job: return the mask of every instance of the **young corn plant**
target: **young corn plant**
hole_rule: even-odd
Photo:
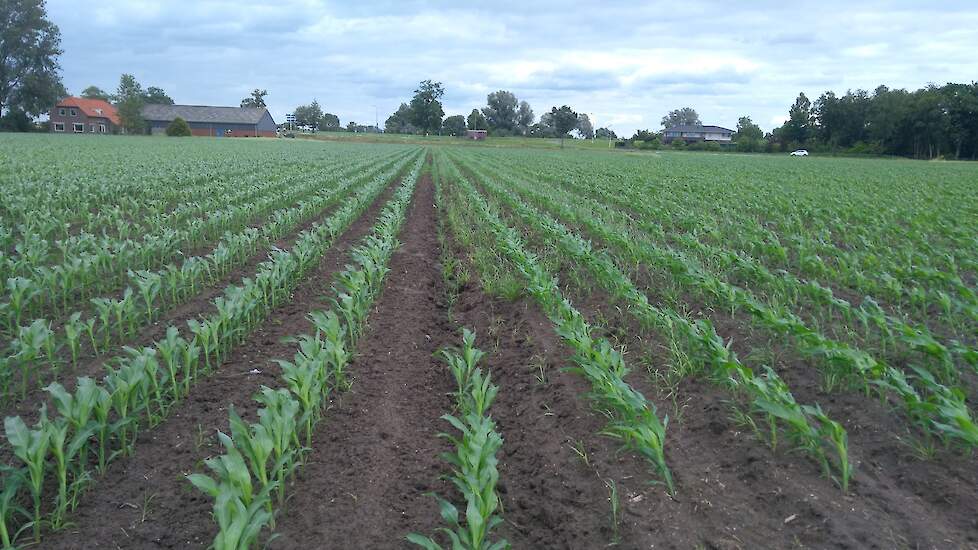
[[[454,445],[454,452],[441,454],[441,458],[452,466],[452,473],[449,478],[465,500],[464,521],[460,516],[459,509],[451,502],[436,495],[442,518],[449,526],[437,529],[451,542],[450,548],[462,550],[498,550],[510,547],[505,539],[491,542],[491,531],[503,521],[497,513],[500,503],[496,488],[499,479],[496,454],[504,443],[487,411],[499,388],[475,365],[484,354],[474,347],[475,335],[463,328],[463,346],[461,350],[442,350],[440,354],[459,383],[466,387],[456,397],[456,404],[461,414],[457,416],[445,415],[441,417],[458,430],[460,436],[444,433],[438,435],[447,439]],[[444,548],[430,537],[415,533],[407,535],[408,541],[428,550],[440,550]]]
[[[261,531],[271,520],[271,514],[267,508],[273,484],[267,485],[256,493],[253,486],[251,475],[243,457],[230,437],[219,432],[218,437],[225,449],[226,455],[208,459],[204,462],[214,474],[213,478],[203,474],[192,474],[188,476],[189,481],[200,490],[214,499],[213,511],[219,530],[212,545],[213,550],[247,550],[253,547]]]
[[[14,454],[24,465],[26,469],[26,478],[32,501],[32,508],[29,521],[20,529],[32,529],[35,541],[39,541],[42,524],[41,499],[45,477],[46,461],[50,446],[51,432],[44,427],[46,420],[46,410],[42,407],[41,419],[34,429],[29,429],[20,417],[7,417],[4,422],[7,440]]]
[[[3,550],[14,550],[13,543],[24,529],[30,526],[25,526],[11,532],[11,528],[16,525],[17,518],[29,518],[31,514],[18,503],[18,497],[21,489],[27,482],[26,468],[16,468],[6,465],[0,465],[0,474],[3,480],[3,486],[0,492],[0,541],[3,545]]]

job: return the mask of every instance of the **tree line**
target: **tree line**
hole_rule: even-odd
[[[802,92],[790,108],[786,122],[766,137],[771,149],[784,151],[797,147],[808,147],[817,150],[881,154],[930,159],[937,158],[978,159],[978,81],[969,84],[951,83],[940,86],[932,84],[914,91],[879,86],[871,93],[865,90],[848,91],[841,96],[831,91],[825,92],[812,103]]]
[[[518,99],[512,91],[500,90],[488,93],[485,107],[472,109],[468,116],[454,115],[446,117],[441,99],[445,92],[442,83],[429,80],[421,81],[410,102],[401,103],[399,107],[385,122],[384,132],[399,134],[437,134],[451,136],[461,136],[466,134],[466,130],[484,130],[489,134],[497,137],[516,136],[564,138],[576,130],[581,137],[588,139],[595,137],[597,133],[610,134],[610,130],[602,128],[595,131],[587,114],[575,112],[570,106],[553,106],[550,111],[542,114],[538,121],[532,108],[527,101]]]

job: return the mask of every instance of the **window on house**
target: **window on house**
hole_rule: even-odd
[[[104,124],[99,124],[99,133],[106,133],[106,125]]]
[[[71,110],[70,108],[70,116],[73,117],[77,116],[77,112],[76,109],[72,108]]]
[[[58,111],[59,115],[63,117],[64,116],[66,116],[66,109],[64,108],[59,108]]]
[[[91,133],[95,133],[97,128],[97,125],[93,123],[90,125],[90,129]]]
[[[65,130],[65,126],[63,122],[55,122],[53,126],[54,126],[54,131],[57,132],[64,132]]]
[[[73,123],[73,132],[76,133],[83,133],[84,131],[84,124],[82,123]]]

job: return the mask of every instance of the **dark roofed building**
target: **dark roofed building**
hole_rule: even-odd
[[[184,119],[189,125],[193,136],[235,137],[276,137],[276,125],[267,108],[151,104],[143,107],[141,114],[148,124],[149,132],[155,135],[165,133],[166,128],[177,117]]]
[[[729,129],[717,126],[689,125],[681,125],[666,129],[663,133],[663,143],[670,143],[676,139],[681,139],[689,143],[700,141],[723,142],[731,142],[734,131]]]

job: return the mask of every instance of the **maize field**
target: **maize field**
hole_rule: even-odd
[[[970,163],[669,152],[662,153],[310,141],[0,135],[0,407],[4,421],[0,469],[0,544],[4,549],[185,548],[243,549],[366,548],[978,548],[978,167]]]

